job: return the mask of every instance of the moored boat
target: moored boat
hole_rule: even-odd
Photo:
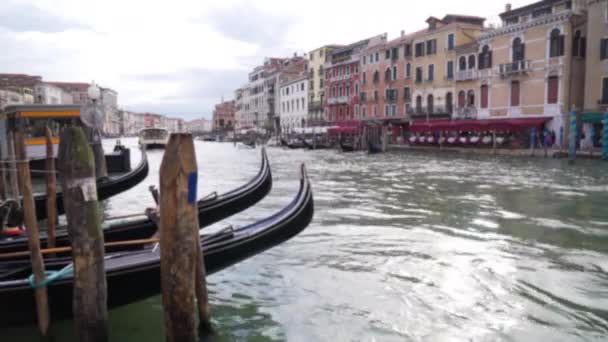
[[[169,133],[167,129],[161,128],[143,128],[139,133],[139,144],[146,149],[164,149],[169,139]]]
[[[207,274],[212,274],[262,252],[292,238],[306,228],[313,218],[314,207],[312,190],[304,166],[302,166],[300,186],[298,193],[291,203],[277,213],[255,223],[239,228],[228,228],[213,234],[201,236],[201,245],[204,252],[204,261]],[[105,265],[107,284],[107,306],[112,308],[124,305],[150,297],[160,292],[160,250],[154,247],[141,250],[106,253]],[[0,326],[36,322],[36,307],[32,289],[27,278],[31,273],[31,267],[28,259],[20,262],[0,263]],[[70,273],[47,285],[51,314],[54,319],[69,318],[72,312],[73,278]],[[45,260],[46,270],[61,270],[72,263],[71,257],[59,257]]]
[[[218,195],[214,194],[198,201],[199,227],[203,228],[244,210],[255,204],[268,194],[272,186],[272,176],[266,152],[262,148],[262,163],[258,174],[248,183],[231,191]],[[147,238],[153,235],[157,229],[156,224],[142,212],[142,214],[125,220],[107,221],[103,227],[105,242]],[[0,253],[16,252],[28,249],[27,237],[23,235],[18,237],[10,237],[0,238]],[[65,228],[57,230],[56,246],[64,246],[69,245],[69,238]],[[46,235],[41,233],[41,245],[46,246]]]
[[[344,152],[353,152],[355,149],[354,145],[350,143],[346,143],[342,141],[340,141],[340,147],[343,153]]]

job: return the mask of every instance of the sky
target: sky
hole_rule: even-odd
[[[95,82],[118,91],[119,106],[127,110],[153,112],[186,119],[210,117],[215,103],[233,98],[234,89],[246,83],[248,72],[268,56],[283,57],[304,53],[326,44],[346,44],[386,32],[389,39],[397,37],[401,31],[411,32],[424,28],[428,16],[442,17],[446,14],[464,14],[486,17],[488,22],[499,23],[498,14],[504,10],[506,2],[463,0],[459,1],[425,0],[423,4],[412,1],[375,0],[371,1],[313,0],[293,2],[288,1],[194,0],[98,0],[0,0],[0,73],[22,73],[42,76],[45,81]],[[510,1],[515,9],[532,1]]]

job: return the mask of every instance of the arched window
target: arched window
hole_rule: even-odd
[[[469,69],[473,69],[475,68],[476,60],[475,55],[470,55],[468,59],[468,67]]]
[[[470,108],[471,107],[475,106],[475,95],[473,90],[469,90],[467,94],[467,104]]]
[[[521,38],[518,37],[513,40],[512,49],[512,62],[521,61],[525,59],[525,46],[521,39]]]
[[[459,70],[466,70],[467,66],[466,56],[461,56],[459,59]]]
[[[550,36],[550,57],[554,57],[563,56],[564,54],[564,35],[561,34],[560,30],[556,28],[551,31]],[[580,31],[576,31],[579,32],[580,34]]]
[[[460,91],[458,94],[458,106],[459,108],[463,108],[465,105],[466,100],[465,97],[465,93],[464,91]]]
[[[427,97],[427,107],[428,113],[433,113],[434,101],[433,95],[431,94],[430,93]]]
[[[422,96],[418,95],[416,98],[416,111],[417,113],[421,113],[422,111]]]
[[[452,114],[453,110],[453,96],[451,92],[448,92],[446,95],[445,99],[446,105],[446,110],[448,114]]]
[[[379,82],[379,72],[376,70],[373,75],[373,82],[375,83]]]
[[[577,30],[574,36],[573,41],[573,50],[572,55],[576,57],[580,57],[584,59],[586,51],[586,38],[581,36],[581,31]]]
[[[493,67],[492,66],[492,52],[489,47],[488,45],[484,45],[478,59],[479,65],[478,67],[480,70]]]

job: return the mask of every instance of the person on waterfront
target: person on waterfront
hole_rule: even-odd
[[[553,147],[556,143],[556,132],[553,130],[552,129],[550,133],[551,139],[551,147]]]

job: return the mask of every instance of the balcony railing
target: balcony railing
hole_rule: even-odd
[[[477,70],[461,70],[463,71],[458,71],[456,74],[455,80],[458,81],[464,81],[473,80],[477,79],[478,75]]]
[[[464,107],[457,107],[455,112],[454,119],[472,119],[477,117],[477,108],[474,106],[468,106]]]
[[[351,74],[344,74],[342,75],[332,76],[331,79],[333,81],[338,81],[350,79]]]
[[[309,110],[313,111],[316,110],[322,109],[323,105],[322,101],[309,101],[308,106]]]
[[[349,101],[349,100],[348,96],[338,96],[340,97],[329,98],[328,100],[328,104],[337,104],[348,103]]]
[[[445,108],[439,106],[435,106],[429,111],[428,107],[412,108],[407,112],[413,120],[427,119],[445,119],[450,118],[450,113],[445,110]]]
[[[501,77],[506,77],[519,74],[526,73],[531,70],[531,65],[530,60],[522,60],[513,62],[499,65],[499,70]]]

